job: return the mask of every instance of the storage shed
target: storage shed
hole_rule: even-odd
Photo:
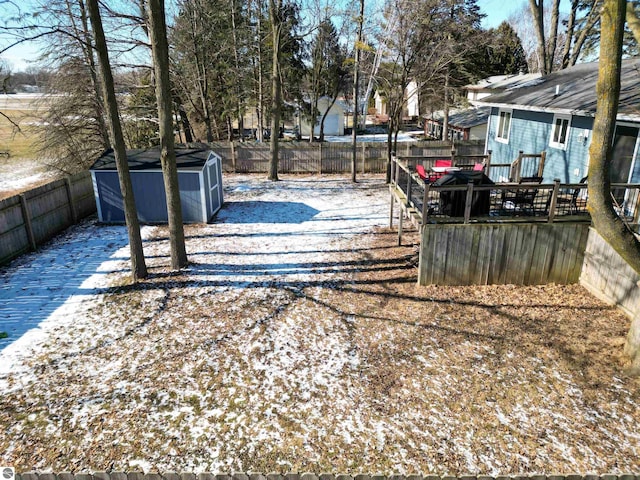
[[[220,156],[205,148],[182,148],[176,147],[176,159],[183,219],[184,223],[207,223],[221,207],[223,202],[222,179],[222,161]],[[144,223],[166,223],[168,219],[166,199],[160,159],[160,148],[154,148],[145,150],[127,150],[127,156],[139,220]],[[103,153],[90,169],[92,177],[99,221],[107,223],[125,223],[123,201],[117,172],[114,151],[110,149]]]

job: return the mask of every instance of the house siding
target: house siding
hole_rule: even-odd
[[[520,151],[530,154],[546,151],[545,168],[543,174],[544,182],[551,182],[557,178],[566,183],[572,183],[577,182],[584,176],[587,169],[588,149],[591,138],[590,130],[594,121],[590,118],[573,116],[571,120],[566,149],[553,148],[549,146],[549,142],[552,130],[554,115],[550,113],[519,110],[514,109],[512,113],[509,140],[506,144],[496,140],[499,117],[499,109],[494,107],[491,112],[487,142],[487,148],[492,151],[492,163],[512,163],[518,156]],[[586,128],[590,131],[586,141],[582,140],[579,136]],[[522,172],[526,175],[533,172]]]
[[[167,221],[166,197],[164,187],[162,172],[146,171],[144,172],[131,172],[131,179],[138,216],[139,220],[144,223],[163,223]],[[109,171],[96,171],[95,176],[100,200],[101,221],[108,223],[125,223],[123,202],[117,172]],[[199,177],[197,173],[178,172],[178,179],[182,209],[183,221],[189,223],[197,223],[202,221],[202,212]]]

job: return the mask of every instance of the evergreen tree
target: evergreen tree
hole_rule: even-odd
[[[495,29],[490,29],[488,32],[489,45],[487,51],[487,70],[490,75],[509,74],[528,73],[528,66],[525,52],[520,39],[514,29],[510,26],[508,22],[504,21]]]

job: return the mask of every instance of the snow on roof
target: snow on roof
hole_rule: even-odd
[[[469,128],[486,123],[490,113],[490,107],[473,107],[462,109],[455,109],[450,111],[449,116],[449,125],[453,127],[464,128]],[[438,111],[433,113],[431,117],[427,116],[425,118],[434,120],[441,122],[444,117],[444,111]]]
[[[466,90],[502,90],[510,88],[516,88],[521,85],[527,83],[540,77],[541,73],[530,73],[526,74],[502,75],[491,76],[479,81],[478,83],[465,86]]]

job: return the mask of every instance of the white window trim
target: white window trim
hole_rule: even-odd
[[[552,126],[550,134],[549,143],[549,147],[564,150],[566,150],[569,142],[571,129],[571,115],[563,114],[554,114]],[[565,141],[564,143],[556,142],[553,141],[554,136],[556,129],[556,122],[558,119],[567,120],[567,127]]]
[[[513,110],[509,109],[503,109],[501,107],[498,111],[497,120],[495,140],[500,143],[509,144],[510,132],[513,120]],[[502,113],[509,113],[509,123],[506,137],[500,137],[499,135],[501,116]]]

